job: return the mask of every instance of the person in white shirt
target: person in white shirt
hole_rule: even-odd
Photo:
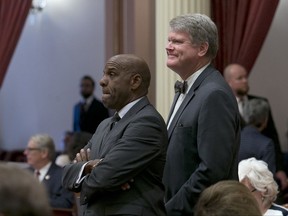
[[[63,187],[61,183],[62,173],[62,167],[55,164],[55,147],[53,139],[49,135],[45,134],[36,134],[29,139],[26,149],[24,151],[24,155],[26,155],[27,161],[34,173],[36,178],[45,186],[49,197],[50,206],[54,208],[72,208],[74,201],[74,194]]]
[[[284,160],[282,151],[278,135],[274,122],[271,109],[269,102],[267,98],[261,97],[254,95],[249,94],[248,72],[245,67],[237,63],[231,63],[225,67],[223,75],[225,79],[231,88],[236,98],[238,103],[239,111],[242,117],[242,128],[246,126],[247,122],[244,120],[247,117],[244,111],[248,101],[255,99],[259,99],[264,100],[268,103],[269,109],[268,118],[266,126],[261,132],[263,135],[268,137],[273,140],[275,151],[276,159],[276,175],[277,181],[280,187],[281,191],[284,191],[288,186],[287,176],[285,172]]]
[[[258,160],[252,157],[252,158],[247,159],[240,161],[238,168],[239,181],[245,185],[251,192],[254,196],[257,201],[260,208],[264,216],[288,216],[288,210],[282,206],[278,205],[273,202],[276,200],[278,192],[278,186],[273,177],[272,172],[268,168],[267,163],[261,160]]]

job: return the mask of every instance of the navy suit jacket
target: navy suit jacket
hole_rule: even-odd
[[[278,135],[274,122],[272,115],[271,108],[269,110],[267,125],[266,127],[261,133],[266,136],[272,139],[273,140],[276,158],[276,171],[282,170],[282,171],[286,170],[284,166],[284,160],[283,155],[280,144]],[[269,105],[269,102],[267,98],[257,96],[253,95],[247,95],[248,99],[248,100],[255,99],[260,99],[265,100]]]
[[[187,94],[172,121],[168,130],[168,142],[167,159],[165,167],[163,180],[166,187],[166,193],[165,197],[166,203],[167,215],[172,216],[193,215],[193,210],[201,192],[206,188],[219,181],[227,179],[237,179],[238,151],[240,140],[240,117],[236,100],[231,89],[227,84],[220,73],[210,65],[199,76]],[[173,107],[176,100],[174,100]]]
[[[61,181],[62,177],[63,168],[59,166],[54,163],[52,163],[47,173],[42,181],[42,183],[45,187],[48,194],[50,205],[51,207],[56,208],[71,208],[74,204],[75,199],[74,198],[74,193],[64,188]]]
[[[255,157],[256,159],[265,161],[268,165],[269,170],[274,174],[275,174],[276,168],[275,156],[275,152],[273,140],[265,136],[258,131],[255,127],[251,126],[247,126],[242,129],[241,135],[241,139],[239,151],[239,162],[244,159],[249,159],[247,158]]]
[[[85,178],[80,185],[75,184],[81,168],[85,162],[81,162],[74,164],[70,164],[64,167],[63,184],[66,187],[76,192],[80,191],[81,195],[80,200],[82,205],[87,204],[84,208],[84,215],[90,216],[121,215],[162,216],[166,215],[164,203],[164,186],[162,182],[162,178],[166,155],[167,143],[167,131],[165,123],[161,116],[149,102],[146,96],[134,105],[114,127],[110,132],[110,124],[111,118],[104,120],[98,127],[94,135],[85,148],[91,148],[91,159],[103,159]],[[120,186],[129,181],[130,189],[123,191]],[[135,181],[130,182],[131,178]]]
[[[83,111],[83,105],[81,102],[77,103],[74,107],[74,111],[73,130],[76,131],[84,131],[93,134],[96,130],[99,124],[105,119],[109,117],[109,112],[107,108],[98,100],[95,97],[92,102],[87,111]]]

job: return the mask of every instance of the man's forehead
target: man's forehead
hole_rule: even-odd
[[[168,35],[168,38],[173,38],[171,39],[176,38],[189,38],[189,34],[187,32],[181,31],[170,31]]]
[[[125,65],[124,62],[120,61],[110,61],[110,60],[106,63],[105,70],[109,70],[120,71],[124,69],[125,69]]]
[[[37,144],[34,140],[30,140],[27,145],[31,147],[32,146],[37,146]]]

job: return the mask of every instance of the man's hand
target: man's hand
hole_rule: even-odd
[[[89,147],[85,152],[85,149],[81,149],[79,153],[77,153],[75,158],[73,162],[73,163],[82,162],[86,162],[90,160],[90,151],[91,151]]]
[[[134,179],[131,179],[130,181],[122,185],[121,184],[121,188],[123,191],[131,189],[130,188],[130,184],[134,182]]]
[[[77,153],[75,159],[74,158],[73,163],[82,162],[89,162],[85,165],[84,169],[83,174],[86,175],[90,173],[91,173],[92,169],[97,166],[102,159],[100,159],[90,160],[90,148],[87,148],[86,152],[85,149],[81,149],[79,153]]]
[[[286,173],[284,171],[280,170],[277,172],[276,173],[276,177],[280,182],[281,186],[281,190],[282,190],[286,189],[288,185]]]
[[[90,174],[92,172],[93,168],[97,166],[102,160],[103,159],[94,159],[96,160],[91,160],[85,165],[83,173],[85,175]]]

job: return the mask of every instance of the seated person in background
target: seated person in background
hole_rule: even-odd
[[[225,180],[217,183],[207,188],[202,192],[198,201],[195,207],[195,216],[262,216],[262,215],[257,202],[249,190],[242,184],[237,181],[231,180]]]
[[[61,181],[62,175],[62,168],[58,166],[54,163],[55,155],[55,147],[53,139],[49,135],[43,134],[38,134],[31,137],[24,152],[27,158],[27,162],[31,167],[34,171],[35,176],[45,185],[48,195],[51,207],[56,208],[72,208],[74,201],[74,194],[62,187]]]
[[[60,159],[59,156],[56,159],[56,164],[63,167],[71,162],[72,162],[76,155],[88,142],[92,137],[92,134],[88,133],[89,132],[84,132],[78,131],[80,132],[73,132],[71,136],[67,142],[67,146],[66,155],[62,154]],[[65,157],[65,161],[61,161],[61,158],[63,158]]]
[[[45,189],[27,170],[20,168],[15,165],[8,164],[4,163],[0,163],[0,174],[1,172],[0,181],[0,215],[3,216],[51,216],[51,212]]]
[[[249,189],[256,199],[263,215],[266,216],[288,216],[288,209],[274,203],[277,197],[278,191],[278,186],[274,179],[271,171],[269,171],[267,164],[263,161],[253,158],[249,158],[241,161],[238,167],[238,171],[239,181],[245,185]]]
[[[88,142],[92,137],[94,135],[87,132],[74,132],[72,137],[71,138],[70,142],[69,140],[68,151],[68,156],[70,161],[72,161],[75,159],[76,155],[83,147],[87,145]]]
[[[74,107],[73,132],[74,131],[83,131],[88,132],[93,134],[97,128],[100,123],[100,122],[109,117],[109,112],[107,108],[103,105],[103,103],[94,96],[95,83],[92,77],[86,75],[81,79],[80,88],[80,93],[83,99],[83,100],[77,103]]]
[[[71,141],[70,141],[72,137],[73,133],[72,131],[66,131],[64,134],[63,143],[64,147],[64,151],[59,155],[56,158],[55,162],[57,165],[62,167],[70,163],[72,161],[69,159],[68,152],[68,146]]]
[[[265,161],[268,165],[269,170],[274,174],[276,170],[275,153],[274,145],[273,140],[260,133],[266,128],[268,117],[269,111],[269,107],[268,103],[264,100],[260,99],[253,99],[248,102],[245,112],[246,113],[245,118],[246,123],[247,121],[247,126],[244,127],[241,132],[241,139],[238,157],[239,158],[239,162],[244,159],[255,157],[256,159]]]
[[[225,79],[232,89],[236,98],[238,103],[239,111],[242,117],[242,122],[243,128],[246,124],[243,118],[244,114],[243,112],[246,102],[252,99],[261,99],[265,100],[269,104],[267,97],[265,98],[249,94],[248,72],[242,65],[234,63],[235,64],[229,64],[225,69],[223,74]],[[271,109],[269,105],[269,112],[268,117],[267,126],[261,133],[266,136],[272,139],[275,145],[274,145],[276,157],[276,177],[282,191],[288,186],[287,176],[286,176],[284,164],[284,159],[280,144],[278,134],[274,122]]]

